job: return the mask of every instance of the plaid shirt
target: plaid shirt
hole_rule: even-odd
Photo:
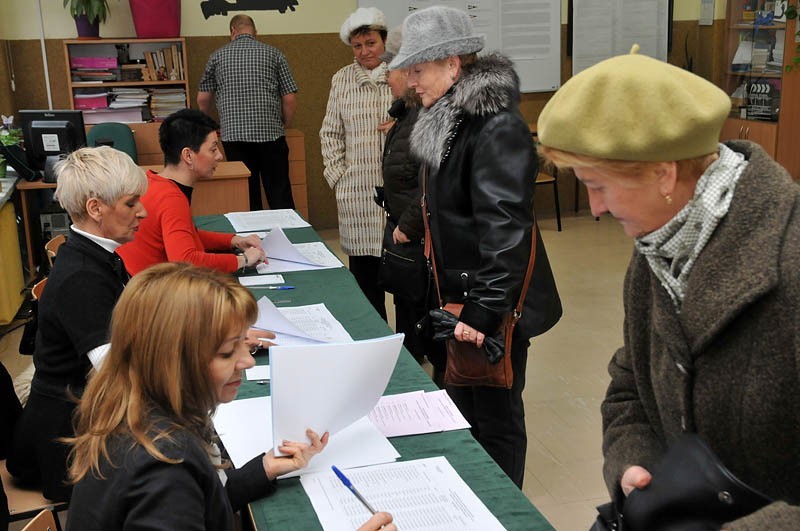
[[[252,34],[237,35],[235,40],[217,50],[211,55],[199,84],[199,92],[215,92],[217,108],[221,118],[222,141],[260,142],[273,141],[285,134],[282,119],[282,96],[297,91],[297,87],[289,69],[284,53],[275,48],[256,40]]]

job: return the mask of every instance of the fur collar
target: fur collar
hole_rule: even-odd
[[[414,155],[436,169],[449,153],[449,148],[461,122],[466,118],[490,116],[507,109],[515,108],[519,100],[519,79],[513,68],[511,60],[504,56],[494,53],[479,58],[457,83],[429,109],[421,109],[411,137],[411,148]]]

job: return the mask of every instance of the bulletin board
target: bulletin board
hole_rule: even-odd
[[[561,64],[560,0],[358,0],[359,7],[377,7],[385,14],[389,28],[401,25],[406,16],[416,10],[436,5],[458,8],[468,13],[472,20],[476,33],[486,35],[486,45],[482,53],[498,51],[512,59],[520,79],[522,92],[544,92],[557,90],[560,86]]]

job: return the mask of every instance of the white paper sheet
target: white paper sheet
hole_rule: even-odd
[[[270,365],[259,365],[247,370],[246,368],[245,373],[246,379],[249,381],[269,381],[271,376]]]
[[[233,227],[235,232],[248,232],[270,230],[278,227],[287,228],[293,228],[310,227],[309,223],[302,219],[294,210],[286,209],[279,209],[275,210],[267,210],[247,212],[236,212],[224,214]]]
[[[408,393],[382,396],[368,416],[383,434],[388,437],[393,437],[470,428],[469,424],[444,390],[428,393],[420,390]]]
[[[443,456],[424,459],[380,465],[344,471],[352,483],[374,508],[391,512],[398,529],[413,529],[417,531],[436,530],[472,530],[479,531],[504,530],[503,526],[466,484]],[[341,482],[331,470],[321,473],[304,475],[300,480],[315,510],[323,529],[327,531],[353,531],[372,515]]]
[[[285,283],[284,276],[276,274],[272,274],[270,275],[262,275],[243,277],[239,277],[239,280],[242,285],[250,287],[254,286],[274,284],[281,284]]]
[[[256,269],[259,274],[325,269],[344,267],[341,261],[327,248],[323,242],[313,242],[292,244],[281,229],[275,229],[262,242],[262,246],[268,258],[268,262],[258,265]]]
[[[337,321],[323,303],[302,306],[278,308],[266,297],[262,297],[258,301],[259,315],[253,327],[274,332],[277,336],[269,341],[277,345],[306,345],[324,342],[351,342],[352,338],[339,321]]]
[[[268,233],[269,232],[261,231],[256,231],[254,232],[247,232],[237,233],[237,235],[242,237],[246,237],[253,234],[257,235],[260,239],[264,239]]]
[[[239,468],[269,448],[272,443],[272,410],[270,396],[248,399],[236,400],[218,407],[213,420],[216,429],[234,465]],[[349,468],[392,462],[400,456],[391,444],[365,416],[331,437],[327,446],[323,452],[314,457],[306,468],[280,477],[284,478],[329,470],[332,464]],[[305,434],[302,440],[306,440]]]
[[[272,373],[271,389],[273,401],[273,437],[276,456],[281,440],[297,440],[304,436],[306,429],[310,427],[319,433],[329,432],[334,435],[371,411],[386,388],[397,361],[402,345],[404,334],[396,334],[388,337],[347,343],[338,343],[302,346],[276,346],[270,348],[270,362]]]

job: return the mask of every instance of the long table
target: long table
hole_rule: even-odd
[[[464,480],[506,529],[533,531],[554,529],[547,521],[488,455],[466,429],[441,433],[392,438],[391,442],[400,454],[402,461],[444,455]],[[295,289],[282,291],[251,288],[257,299],[265,295],[279,307],[324,303],[355,340],[381,337],[392,333],[386,322],[381,319],[358,287],[353,276],[344,268],[307,272],[282,273],[288,284],[294,285]],[[255,528],[259,530],[270,529],[284,530],[289,529],[316,530],[322,529],[315,512],[298,479],[280,480],[279,489],[274,495],[250,504],[250,511]],[[385,394],[394,394],[417,390],[433,391],[437,388],[404,347]],[[232,232],[233,228],[224,216],[195,217],[197,227],[208,230]],[[294,243],[321,241],[319,236],[312,228],[284,229],[288,237]],[[251,398],[269,395],[269,386],[244,381],[240,389],[238,398]],[[265,365],[268,361],[261,356],[256,363]]]

